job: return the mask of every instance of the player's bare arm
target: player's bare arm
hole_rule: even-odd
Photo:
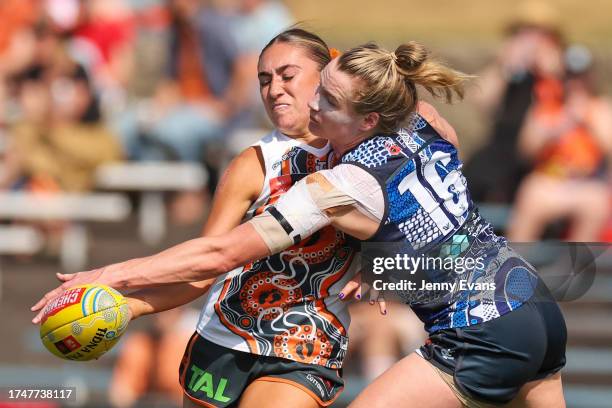
[[[261,191],[264,178],[264,170],[259,148],[249,147],[232,160],[221,179],[217,188],[213,201],[210,215],[203,231],[203,236],[211,236],[225,233],[239,225],[252,202],[256,200]],[[141,289],[126,297],[129,306],[132,319],[148,314],[160,312],[174,308],[193,301],[207,292],[214,282],[214,278],[196,282],[183,283],[156,288]],[[65,277],[69,278],[75,275],[61,275],[60,280],[65,281]]]
[[[93,271],[76,273],[71,279],[47,294],[31,308],[34,312],[41,310],[47,302],[71,286],[94,282],[107,285],[120,290],[151,287],[188,282],[195,282],[216,277],[246,263],[283,250],[327,225],[331,224],[348,233],[365,239],[375,232],[379,222],[361,208],[353,198],[337,188],[328,180],[334,170],[328,170],[308,176],[298,183],[278,201],[271,211],[266,212],[222,235],[195,239],[183,243],[152,256],[110,265]],[[40,313],[32,321],[37,324],[40,320]]]

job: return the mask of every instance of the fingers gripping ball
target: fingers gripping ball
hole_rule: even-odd
[[[87,284],[72,287],[53,300],[45,307],[40,328],[40,336],[44,346],[53,354],[64,359],[78,361],[85,361],[98,358],[113,347],[127,327],[129,320],[129,312],[126,300],[120,293],[109,287],[102,285]]]

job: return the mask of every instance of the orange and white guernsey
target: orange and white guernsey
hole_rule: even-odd
[[[353,274],[354,250],[343,234],[331,227],[326,227],[285,251],[236,269],[217,279],[207,295],[196,331],[206,339],[224,347],[259,355],[274,356],[309,364],[315,364],[333,368],[340,368],[348,346],[347,330],[350,319],[346,304],[338,299],[337,294]],[[255,145],[261,149],[266,171],[263,191],[247,212],[246,220],[262,212],[294,184],[308,174],[331,167],[332,153],[329,145],[318,149],[274,131],[263,138]]]

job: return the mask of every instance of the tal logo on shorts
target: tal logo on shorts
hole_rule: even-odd
[[[224,395],[225,389],[227,385],[228,381],[226,378],[221,378],[216,387],[213,375],[208,372],[203,370],[195,365],[191,366],[192,375],[188,387],[193,393],[200,391],[206,393],[207,398],[212,399],[216,401],[225,403],[231,400],[231,398]]]

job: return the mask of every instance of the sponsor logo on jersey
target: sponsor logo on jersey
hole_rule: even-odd
[[[279,167],[282,163],[283,162],[293,157],[299,153],[299,149],[298,149],[294,147],[282,156],[280,160],[277,161],[272,164],[272,169],[274,170]]]
[[[393,142],[388,141],[386,142],[385,143],[385,147],[389,154],[393,156],[395,156],[401,153],[402,150],[400,146],[399,146]]]
[[[340,334],[340,346],[341,350],[348,350],[349,340],[349,338],[345,336],[341,336]]]

